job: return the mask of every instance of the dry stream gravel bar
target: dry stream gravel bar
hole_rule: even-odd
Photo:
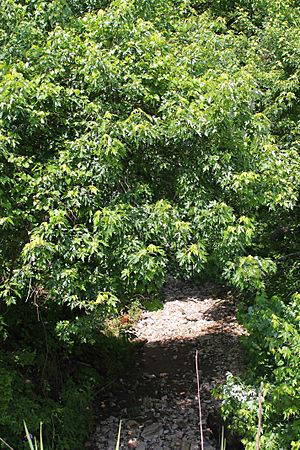
[[[144,312],[136,325],[136,341],[143,343],[138,351],[135,365],[120,383],[118,392],[110,392],[105,394],[101,405],[102,409],[94,435],[86,445],[89,450],[115,450],[119,420],[122,419],[122,433],[121,448],[143,450],[199,450],[199,427],[198,404],[195,367],[195,354],[198,349],[201,386],[201,396],[205,450],[215,450],[219,449],[209,425],[208,417],[216,415],[217,403],[211,396],[211,390],[223,381],[227,372],[239,373],[243,365],[239,339],[243,331],[235,316],[236,306],[232,295],[223,287],[208,283],[198,285],[180,281],[170,280],[165,287],[163,308],[153,312]]]

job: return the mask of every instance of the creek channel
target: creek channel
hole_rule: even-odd
[[[238,375],[244,368],[243,353],[239,338],[245,333],[236,318],[236,302],[234,296],[225,287],[211,283],[194,284],[172,279],[164,286],[162,309],[143,312],[134,329],[135,341],[139,343],[135,360],[130,369],[119,382],[117,389],[105,393],[101,399],[100,410],[95,431],[86,445],[87,450],[115,450],[119,424],[122,419],[121,449],[132,450],[200,450],[199,414],[195,357],[197,351],[198,355],[203,438],[205,450],[220,450],[218,435],[222,432],[218,427],[218,401],[212,396],[212,390],[223,383],[228,372]],[[234,450],[241,448],[239,444],[234,442],[227,445],[226,450]]]

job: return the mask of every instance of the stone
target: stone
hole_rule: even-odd
[[[206,442],[204,444],[204,450],[215,450],[215,447],[210,444],[212,443]]]
[[[130,449],[134,449],[138,448],[139,444],[139,441],[136,439],[129,439],[128,441],[128,445]]]
[[[139,423],[137,421],[133,420],[127,420],[126,423],[127,428],[137,428],[139,427]]]
[[[181,443],[181,450],[190,450],[190,443],[185,439],[183,439]]]
[[[142,433],[143,437],[147,439],[159,436],[162,433],[163,429],[162,425],[159,423],[153,423],[144,428],[144,429]]]
[[[146,450],[146,444],[142,442],[143,443],[140,443],[136,449],[137,450]]]

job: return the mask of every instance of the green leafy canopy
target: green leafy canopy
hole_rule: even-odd
[[[0,212],[1,315],[8,315],[1,325],[1,335],[9,342],[14,342],[13,329],[21,315],[31,317],[36,310],[55,343],[70,349],[82,344],[95,345],[107,319],[120,311],[136,297],[157,292],[170,274],[187,277],[216,276],[251,294],[264,291],[281,260],[298,244],[299,140],[299,9],[295,2],[275,0],[202,2],[185,0],[86,0],[79,2],[75,0],[2,0],[0,7]],[[283,230],[287,230],[279,240],[271,238]]]

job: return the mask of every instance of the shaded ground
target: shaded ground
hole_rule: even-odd
[[[172,280],[164,288],[164,303],[162,309],[154,312],[144,312],[136,326],[136,341],[141,343],[136,359],[136,363],[120,383],[118,392],[108,392],[103,398],[98,426],[91,442],[86,445],[91,449],[114,450],[119,420],[122,419],[122,449],[155,450],[199,450],[199,428],[198,403],[195,366],[195,354],[198,349],[201,387],[202,419],[206,450],[214,450],[218,447],[208,423],[208,417],[216,414],[217,402],[211,398],[211,390],[223,382],[227,371],[234,373],[240,372],[242,367],[242,355],[239,339],[244,330],[238,325],[235,316],[236,307],[233,297],[222,287],[211,284],[194,285]]]

